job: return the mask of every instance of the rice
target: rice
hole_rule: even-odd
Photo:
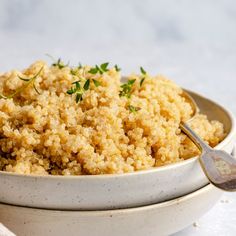
[[[88,72],[91,67],[87,66],[78,69],[76,75],[72,75],[70,66],[66,66],[62,68],[55,66],[49,66],[44,62],[38,61],[22,72],[14,70],[0,76],[0,92],[6,96],[12,93],[27,83],[17,77],[32,78],[43,67],[41,72],[33,82],[39,93],[34,89],[32,83],[10,99],[0,98],[0,170],[23,174],[54,175],[91,175],[121,173],[143,170],[178,162],[192,157],[200,153],[192,142],[181,132],[179,125],[181,121],[188,120],[193,112],[190,105],[182,95],[182,89],[171,81],[160,75],[153,77],[147,74],[143,83],[140,87],[141,75],[132,75],[127,79],[131,80],[135,79],[132,89],[131,97],[120,96],[121,87],[121,75],[113,68],[102,74],[92,74]],[[223,125],[217,121],[209,121],[205,115],[199,114],[191,123],[191,127],[211,146],[218,144],[225,136]],[[73,82],[79,79],[94,79],[99,82],[99,87],[91,82],[89,89],[84,92],[82,101],[76,102],[75,95],[66,94]],[[138,108],[133,112],[130,107]]]

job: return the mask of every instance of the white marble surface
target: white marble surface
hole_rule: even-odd
[[[199,92],[216,100],[236,113],[236,0],[201,0],[197,1],[179,0],[144,1],[106,0],[83,1],[69,0],[65,1],[59,0],[23,0],[0,0],[0,72],[15,68],[23,68],[33,61],[41,58],[47,60],[46,53],[69,60],[73,63],[80,62],[90,64],[108,61],[119,64],[122,68],[124,74],[138,70],[140,65],[152,73],[161,73],[167,75],[182,86]],[[220,202],[206,215],[198,221],[199,227],[189,227],[175,236],[200,235],[236,235],[236,194],[225,194],[222,199],[229,202]]]

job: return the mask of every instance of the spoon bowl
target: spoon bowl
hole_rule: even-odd
[[[217,187],[223,190],[233,192],[231,191],[236,191],[236,160],[229,155],[229,154],[224,151],[220,150],[215,150],[211,149],[213,150],[209,150],[201,155],[199,159],[202,167],[206,175],[211,183],[213,184]]]

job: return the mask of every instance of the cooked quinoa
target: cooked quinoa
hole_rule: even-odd
[[[131,96],[121,96],[121,74],[114,67],[103,73],[90,74],[90,66],[79,67],[74,74],[69,66],[48,66],[44,61],[37,61],[28,68],[22,71],[13,70],[0,76],[0,93],[5,96],[10,95],[19,90],[12,98],[0,98],[0,170],[23,174],[56,175],[89,175],[123,173],[144,170],[177,162],[196,156],[199,152],[192,142],[181,132],[179,125],[182,120],[188,120],[193,112],[191,106],[182,95],[182,89],[171,81],[160,75],[153,77],[149,75],[131,75],[128,80],[135,80],[131,88]],[[223,125],[217,121],[209,121],[205,115],[199,114],[191,123],[192,128],[211,146],[218,144],[225,136]],[[80,80],[80,85],[89,79],[91,80],[89,89],[84,91],[81,101],[76,101],[76,94],[67,94],[74,82]],[[28,82],[18,78],[33,78],[40,70],[40,73],[28,87],[24,85]],[[140,81],[145,77],[141,86]],[[92,81],[97,81],[97,86]]]

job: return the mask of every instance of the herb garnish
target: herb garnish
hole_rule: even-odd
[[[61,69],[68,66],[69,64],[69,62],[65,65],[63,61],[59,58],[57,61],[52,64],[52,66],[57,67],[60,69]]]
[[[128,82],[122,85],[121,86],[122,89],[119,94],[120,97],[124,96],[128,98],[132,97],[131,96],[132,87],[136,80],[137,79],[132,79],[134,80],[128,80]]]
[[[67,94],[72,95],[72,94],[76,94],[76,103],[79,103],[77,102],[82,101],[82,97],[84,92],[84,88],[82,87],[81,86],[80,81],[81,83],[80,79],[79,81],[76,81],[72,83],[74,86],[74,88],[70,87],[72,88],[68,90],[67,93]]]
[[[100,66],[96,65],[94,65],[96,66],[92,68],[87,72],[91,74],[96,74],[98,73],[103,74],[103,73],[108,71],[108,68],[107,68],[109,64],[108,62],[101,64]]]
[[[117,72],[118,72],[122,69],[120,68],[119,68],[117,64],[114,66],[114,67]]]
[[[79,63],[77,67],[78,70],[82,68],[83,67],[81,63]]]
[[[54,63],[52,63],[52,66],[57,67],[60,69],[61,69],[68,66],[69,65],[69,61],[67,64],[63,64],[65,63],[61,60],[61,58],[57,59],[59,60],[55,60],[55,58],[49,54],[46,54],[46,56],[50,57]]]
[[[143,75],[142,79],[140,81],[140,87],[141,87],[146,77],[147,73],[146,72],[143,68],[144,67],[140,67],[141,74]]]
[[[70,71],[70,73],[74,76],[76,76],[78,72],[77,68],[72,69],[74,68],[72,68]]]
[[[131,105],[128,105],[128,108],[130,112],[135,113],[141,109],[140,107],[135,107]]]
[[[93,79],[94,85],[97,87],[101,85],[101,83],[97,80]]]
[[[141,87],[145,79],[145,77],[141,79],[140,82],[140,87]]]
[[[87,79],[84,84],[85,85],[81,86],[81,80],[76,81],[72,83],[74,86],[75,87],[71,87],[68,91],[67,89],[67,94],[72,95],[72,94],[76,94],[76,103],[77,103],[83,100],[83,95],[85,92],[85,91],[89,90],[90,86],[90,79]],[[96,87],[98,87],[100,84],[100,82],[96,80],[93,79],[93,82]]]
[[[77,67],[73,68],[71,68],[70,73],[75,76],[78,75],[78,71],[83,67],[81,63],[79,63],[79,65]]]
[[[140,67],[140,69],[141,73],[145,76],[147,74],[145,70],[144,71],[143,67]]]
[[[16,95],[21,92],[25,89],[31,84],[33,85],[33,87],[38,94],[40,94],[40,93],[36,87],[35,85],[35,81],[36,79],[39,75],[43,69],[44,67],[42,66],[38,72],[31,78],[25,78],[21,77],[18,75],[17,75],[19,79],[26,82],[23,86],[19,88],[14,92],[11,94],[6,96],[1,94],[0,93],[0,98],[8,99],[12,98]]]
[[[90,85],[90,80],[88,79],[87,78],[86,82],[85,82],[83,87],[85,91],[86,90],[87,91],[89,89]]]

